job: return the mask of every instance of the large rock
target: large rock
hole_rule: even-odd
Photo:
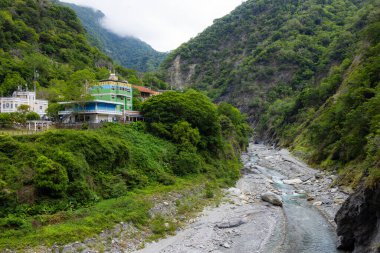
[[[278,195],[272,192],[267,192],[263,194],[262,193],[261,198],[262,200],[270,203],[277,206],[281,206],[283,205],[282,198]]]
[[[364,184],[359,187],[356,192],[349,197],[338,212],[335,218],[337,225],[337,232],[339,239],[338,248],[344,250],[352,251],[355,253],[376,253],[380,252],[380,182],[372,188],[366,188]]]
[[[297,179],[283,180],[283,183],[290,185],[302,184],[300,183],[304,182],[299,178],[295,178]]]
[[[245,218],[233,218],[235,219],[226,220],[220,223],[217,223],[216,226],[221,229],[228,228],[238,227],[239,226],[243,224],[247,223],[247,219]]]

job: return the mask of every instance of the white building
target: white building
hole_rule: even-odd
[[[42,117],[46,115],[46,110],[48,107],[48,101],[46,100],[40,100],[36,99],[36,92],[34,92],[18,90],[13,93],[12,97],[0,97],[0,113],[6,113],[17,112],[18,107],[21,105],[27,105],[30,107],[30,111],[36,112],[38,114]]]

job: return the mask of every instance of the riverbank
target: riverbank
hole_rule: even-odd
[[[246,153],[242,157],[245,167],[242,178],[237,182],[236,187],[228,189],[223,203],[218,207],[205,209],[198,218],[174,236],[148,245],[138,253],[168,252],[290,252],[289,243],[289,226],[292,218],[286,208],[290,208],[289,204],[285,203],[283,208],[261,201],[261,194],[270,191],[282,196],[285,202],[290,190],[294,188],[293,196],[303,196],[300,201],[293,205],[297,208],[305,207],[306,215],[313,216],[311,221],[317,220],[311,226],[322,226],[310,229],[316,230],[310,236],[319,236],[325,229],[327,232],[326,245],[321,245],[322,249],[331,248],[335,250],[334,223],[333,218],[336,212],[348,195],[337,188],[331,188],[334,176],[325,174],[310,168],[306,165],[293,157],[285,150],[275,150],[262,145],[251,145]],[[276,179],[264,171],[276,172],[283,176],[282,181],[290,180],[291,185],[280,188],[276,187]],[[299,231],[295,228],[296,238],[302,244],[302,236],[310,231]],[[291,247],[303,247],[303,245],[292,245]],[[312,247],[320,247],[314,245],[311,240]],[[292,200],[297,197],[288,197]],[[323,214],[318,218],[319,213]]]
[[[132,223],[122,222],[112,228],[105,230],[97,236],[79,242],[49,248],[33,249],[33,252],[82,252],[86,253],[109,252],[163,253],[198,252],[280,253],[299,252],[336,252],[335,247],[336,238],[334,230],[335,226],[333,218],[336,212],[348,195],[341,190],[331,186],[335,176],[312,169],[292,156],[285,150],[275,150],[263,145],[251,145],[246,153],[241,156],[244,167],[241,179],[237,182],[235,187],[224,190],[224,197],[221,203],[213,202],[209,190],[205,187],[206,181],[201,188],[188,183],[188,190],[183,190],[168,191],[159,198],[155,194],[146,200],[151,203],[149,214],[153,218],[147,227],[136,227]],[[276,206],[262,200],[261,195],[269,191],[282,197],[283,207]],[[209,204],[199,215],[190,216]],[[159,240],[164,234],[172,234],[172,236]],[[158,242],[150,242],[157,238]]]

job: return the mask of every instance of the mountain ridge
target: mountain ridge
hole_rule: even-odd
[[[248,0],[238,7],[230,14],[216,21],[202,33],[172,52],[160,67],[169,83],[180,88],[194,87],[206,91],[215,101],[224,101],[232,103],[250,116],[250,120],[260,138],[272,142],[276,142],[286,146],[297,146],[294,141],[305,129],[300,129],[295,125],[308,122],[318,110],[323,112],[323,107],[330,98],[340,97],[342,93],[339,89],[345,82],[350,73],[363,65],[359,57],[365,55],[366,35],[366,28],[379,20],[377,9],[380,1],[333,0],[329,1],[317,1],[311,0],[300,2],[284,1],[279,5],[272,1],[262,0]],[[317,155],[306,158],[313,162],[321,162],[329,157],[326,153],[322,158],[314,159]],[[318,153],[318,147],[314,153]]]
[[[311,165],[338,175],[333,184],[357,188],[358,196],[362,197],[361,190],[375,188],[380,179],[380,0],[359,1],[355,0],[320,0],[290,1],[248,0],[228,15],[216,21],[202,33],[172,52],[161,66],[161,70],[170,84],[182,88],[194,87],[204,91],[217,102],[226,101],[238,107],[249,116],[250,122],[255,128],[257,141],[264,141],[280,147],[286,147]],[[378,242],[361,240],[360,235],[350,235],[344,228],[349,215],[358,214],[355,209],[356,204],[354,199],[353,203],[344,205],[338,224],[338,230],[346,241],[341,245],[342,249],[353,250],[357,252],[378,252]],[[372,204],[364,200],[363,213],[372,212]],[[380,238],[378,231],[372,230],[367,234],[374,238]],[[370,226],[366,220],[357,229],[361,231]]]
[[[140,39],[133,36],[121,36],[109,30],[102,25],[102,20],[106,15],[99,10],[68,3],[59,2],[59,4],[69,7],[75,11],[85,27],[88,34],[88,37],[92,45],[97,47],[125,68],[134,69],[141,72],[155,71],[160,64],[166,57],[167,53],[163,52],[159,52],[154,49],[148,44]]]

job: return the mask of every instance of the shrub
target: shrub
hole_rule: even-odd
[[[126,183],[129,189],[130,188],[143,187],[147,185],[149,181],[148,177],[143,173],[142,172],[135,169],[126,169],[123,173],[123,175],[126,181]]]
[[[167,173],[162,173],[158,175],[157,181],[164,185],[171,185],[175,184],[176,181],[174,176],[171,175]]]
[[[30,121],[35,120],[40,120],[40,117],[37,113],[33,112],[28,112],[27,114],[26,112],[25,118],[26,116],[26,120],[32,120]]]
[[[40,156],[37,161],[36,166],[36,174],[34,180],[34,182],[41,195],[46,195],[56,197],[61,197],[65,194],[68,184],[68,177],[67,172],[65,168],[59,164],[51,160],[44,156]]]
[[[204,161],[203,160],[199,155],[195,153],[191,153],[187,151],[181,151],[176,157],[174,163],[175,164],[174,169],[174,173],[181,176],[184,175],[196,173],[200,173],[201,169],[202,169]]]
[[[188,148],[196,147],[200,141],[201,137],[198,129],[196,128],[192,128],[190,124],[186,121],[180,121],[173,126],[172,133],[172,137],[174,141],[182,146],[187,149]]]
[[[67,192],[68,196],[80,205],[81,204],[86,204],[86,203],[98,200],[99,198],[95,192],[90,189],[88,184],[84,181],[80,180],[76,180],[74,181],[69,183],[67,190]]]
[[[12,214],[11,214],[6,217],[7,218],[0,219],[0,226],[1,230],[6,229],[27,229],[27,230],[31,229],[31,223],[24,219],[25,218],[18,217]]]

